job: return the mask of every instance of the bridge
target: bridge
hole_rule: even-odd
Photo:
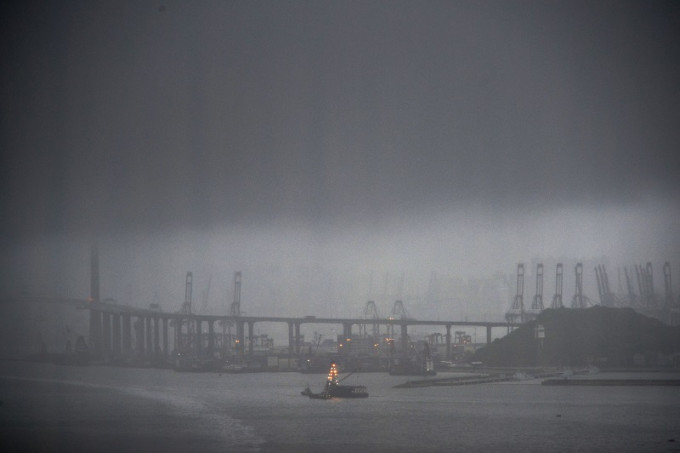
[[[491,342],[493,328],[513,328],[519,324],[505,322],[453,321],[402,319],[326,318],[310,316],[300,317],[210,315],[160,312],[156,310],[135,308],[122,305],[94,301],[79,304],[78,308],[88,310],[90,314],[90,342],[97,354],[106,356],[127,355],[132,351],[134,338],[134,348],[138,354],[155,357],[167,357],[172,350],[191,349],[196,353],[210,355],[219,350],[227,347],[227,342],[233,342],[234,349],[242,355],[253,354],[254,327],[256,323],[282,323],[288,326],[288,352],[291,357],[300,354],[302,345],[300,330],[302,324],[330,324],[342,326],[343,338],[352,339],[353,327],[368,324],[399,328],[402,351],[408,347],[408,327],[413,326],[437,326],[445,328],[446,354],[447,358],[451,356],[452,337],[451,330],[452,326],[481,327],[486,328],[486,342]],[[233,327],[236,333],[225,333]],[[218,332],[217,326],[222,327],[222,332]]]

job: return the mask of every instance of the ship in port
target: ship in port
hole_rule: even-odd
[[[329,373],[322,392],[318,393],[313,393],[308,385],[301,393],[303,396],[307,396],[312,399],[348,398],[365,398],[369,396],[366,386],[356,385],[341,385],[340,383],[354,373],[353,372],[341,379],[338,379],[338,370],[335,362],[331,362]]]

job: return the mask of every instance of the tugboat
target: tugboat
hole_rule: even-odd
[[[313,393],[308,385],[301,393],[304,396],[314,399],[347,398],[364,398],[368,397],[368,392],[365,386],[360,386],[340,385],[341,381],[349,377],[352,373],[349,374],[342,379],[338,381],[338,372],[336,363],[332,361],[324,390],[320,393]]]

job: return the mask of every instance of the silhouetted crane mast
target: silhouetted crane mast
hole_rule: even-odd
[[[627,291],[629,300],[628,302],[629,304],[634,306],[637,302],[637,296],[634,291],[633,282],[632,284],[631,276],[628,271],[628,267],[624,267],[624,271],[626,282]]]
[[[671,271],[671,266],[669,262],[665,262],[664,267],[665,306],[668,313],[668,321],[670,325],[675,326],[680,325],[680,301],[675,301],[672,290]]]
[[[586,308],[590,305],[590,301],[583,293],[583,268],[582,263],[578,262],[575,267],[575,293],[572,299],[571,308]]]
[[[396,300],[394,303],[392,311],[392,315],[393,319],[408,319],[408,314],[403,304],[403,300]]]
[[[664,275],[665,300],[666,307],[670,309],[674,305],[675,305],[672,292],[671,271],[671,267],[669,262],[665,262],[663,267]]]
[[[379,329],[379,324],[376,322],[379,318],[379,314],[374,300],[369,300],[366,305],[363,314],[363,318],[367,320],[373,320],[372,327],[372,335],[374,338],[378,338],[380,334]],[[360,325],[363,331],[361,336],[368,336],[368,332],[367,329],[368,323],[364,323]]]
[[[394,320],[409,319],[409,317],[402,300],[396,300],[393,305],[393,306],[389,320]],[[390,323],[388,335],[392,338],[394,338],[394,326]]]
[[[230,307],[230,316],[237,317],[241,316],[241,306],[240,308],[241,300],[241,271],[235,272],[234,277],[234,290],[233,301]]]
[[[558,263],[556,267],[555,292],[552,302],[552,308],[562,308],[563,306],[562,296],[563,288],[563,267],[562,263]]]
[[[653,270],[651,262],[647,262],[646,267],[639,265],[635,266],[639,292],[640,296],[640,302],[643,307],[650,308],[656,304],[653,286]]]
[[[653,271],[651,262],[647,262],[646,267],[646,285],[648,297],[648,306],[656,306],[656,297],[654,292],[653,277]]]
[[[616,304],[615,295],[611,292],[609,284],[608,275],[605,268],[604,264],[595,266],[595,270],[596,276],[600,301],[601,305],[606,306],[615,306]]]
[[[241,272],[238,271],[234,273],[233,286],[234,284],[233,300],[229,307],[229,316],[236,318],[241,316],[240,302],[241,296]],[[225,321],[223,325],[223,333],[225,348],[227,353],[232,352],[236,340],[233,333],[232,334],[233,321]],[[238,338],[238,331],[236,335]]]
[[[543,264],[539,263],[536,270],[536,290],[535,295],[533,299],[531,308],[533,311],[540,312],[544,309],[543,300]]]
[[[525,319],[525,315],[523,299],[524,288],[524,264],[520,262],[517,266],[517,290],[511,309],[506,314],[506,321],[510,323],[516,323],[519,318],[519,323],[524,323]]]
[[[186,276],[185,285],[185,298],[184,302],[182,306],[182,314],[191,315],[192,309],[192,281],[193,279],[192,272],[187,272]]]

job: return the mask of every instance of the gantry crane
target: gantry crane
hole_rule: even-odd
[[[520,262],[517,266],[517,290],[511,309],[505,314],[506,321],[510,323],[515,323],[519,320],[520,323],[524,323],[525,319],[525,313],[523,300],[524,286],[524,264]]]
[[[572,299],[571,308],[586,308],[591,304],[589,298],[583,294],[583,268],[582,263],[578,262],[575,267],[575,293]]]
[[[668,321],[671,326],[676,326],[680,325],[680,301],[676,301],[673,296],[671,276],[671,266],[669,262],[664,263],[664,275],[665,297],[665,307],[668,313]]]
[[[544,309],[543,298],[543,263],[538,263],[536,271],[536,290],[535,295],[533,299],[531,307],[532,311],[539,313]]]
[[[375,301],[369,300],[366,304],[363,315],[364,320],[373,320],[372,327],[372,336],[376,339],[378,339],[380,335],[379,329],[379,325],[376,321],[380,318]],[[360,325],[360,327],[362,336],[366,337],[369,335],[367,329],[368,323],[364,323]]]
[[[562,263],[557,263],[556,270],[555,289],[555,293],[552,300],[552,308],[554,309],[559,308],[563,308],[562,294],[563,284],[563,267]]]
[[[599,296],[601,305],[606,306],[612,307],[616,305],[616,296],[611,292],[609,284],[608,275],[604,264],[596,265],[595,269]]]

